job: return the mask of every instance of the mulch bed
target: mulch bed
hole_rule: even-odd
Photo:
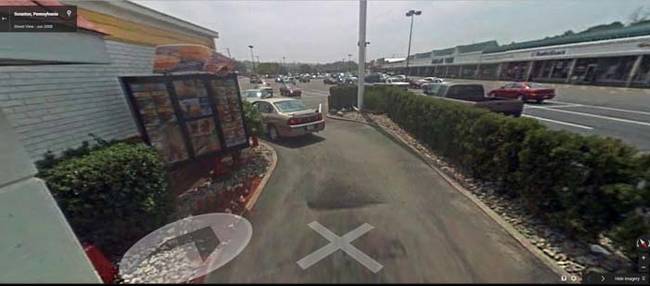
[[[257,188],[270,166],[272,158],[272,151],[263,145],[259,145],[242,153],[239,166],[232,160],[228,160],[224,165],[225,173],[216,176],[213,172],[208,171],[208,176],[200,178],[188,189],[177,196],[176,201],[176,211],[173,217],[173,221],[191,215],[196,215],[214,212],[222,212],[242,215],[245,211],[245,205],[253,194],[253,190]]]

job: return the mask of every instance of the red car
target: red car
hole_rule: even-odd
[[[555,90],[536,83],[524,82],[512,82],[508,83],[501,87],[493,90],[488,93],[488,97],[507,98],[517,99],[521,100],[525,102],[530,100],[534,100],[538,103],[542,103],[544,100],[551,99],[555,97]]]
[[[295,85],[283,83],[279,88],[280,93],[282,96],[293,97],[300,97],[301,95],[301,90],[297,87]]]

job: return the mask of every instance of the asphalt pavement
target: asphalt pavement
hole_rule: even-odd
[[[529,252],[469,200],[454,189],[417,157],[371,127],[363,124],[326,119],[326,129],[314,135],[271,143],[278,154],[278,165],[253,210],[248,217],[253,226],[253,235],[249,244],[240,255],[223,267],[211,273],[206,282],[212,283],[281,282],[293,283],[470,282],[504,282],[508,283],[559,282],[559,277],[540,260]],[[303,89],[303,100],[308,105],[326,104],[325,86],[318,82],[299,84]],[[242,88],[246,88],[248,81],[242,79]]]

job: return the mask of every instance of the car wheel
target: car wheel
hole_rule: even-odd
[[[527,98],[523,95],[518,95],[517,99],[525,103],[527,100]]]
[[[271,141],[275,141],[279,138],[279,134],[277,130],[274,126],[270,125],[267,128],[268,136]]]
[[[536,102],[538,104],[542,104],[543,103],[543,99],[537,99]]]

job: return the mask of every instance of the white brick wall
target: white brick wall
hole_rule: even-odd
[[[70,147],[78,147],[83,140],[93,141],[87,133],[93,133],[105,139],[124,138],[137,134],[137,129],[131,115],[117,77],[121,75],[144,74],[151,74],[154,48],[111,41],[106,41],[106,47],[111,59],[111,64],[18,66],[0,66],[0,106],[22,141],[31,158],[35,161],[41,159],[43,154],[48,150],[58,153]]]

